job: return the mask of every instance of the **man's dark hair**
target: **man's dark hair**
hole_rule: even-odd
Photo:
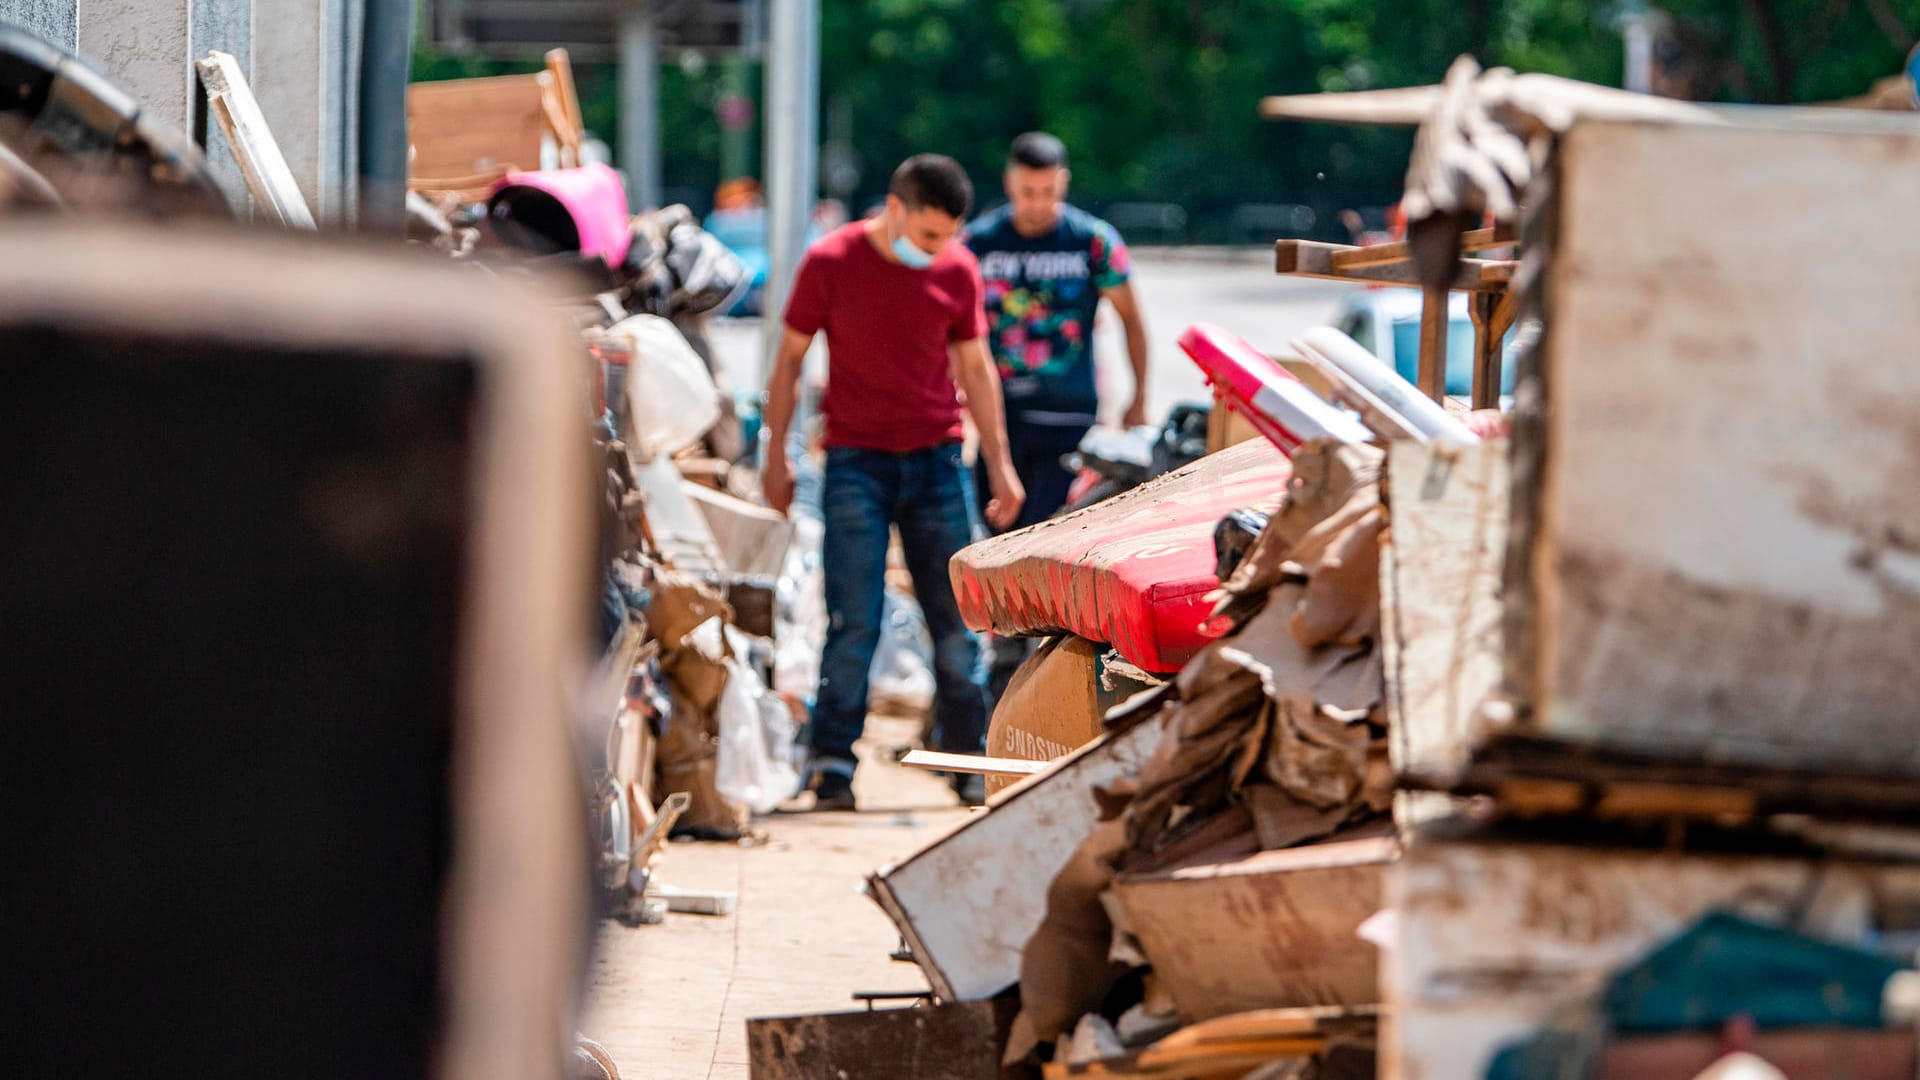
[[[905,160],[893,173],[889,190],[911,210],[930,208],[938,209],[956,218],[964,217],[972,205],[973,191],[970,179],[954,159],[940,154],[919,154]]]
[[[1044,132],[1035,131],[1022,134],[1012,142],[1009,155],[1009,164],[1038,169],[1066,167],[1068,159],[1066,146],[1059,138]]]

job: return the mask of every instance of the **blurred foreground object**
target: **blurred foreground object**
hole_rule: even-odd
[[[564,336],[516,294],[478,277],[293,239],[41,224],[7,227],[0,279],[0,355],[12,361],[0,407],[0,543],[15,570],[0,589],[0,707],[15,747],[4,776],[14,816],[10,911],[33,929],[14,952],[8,1075],[560,1077],[587,948],[587,845],[562,693],[585,670],[592,475]]]
[[[0,211],[12,206],[65,207],[71,209],[142,209],[155,214],[197,213],[226,214],[226,203],[206,173],[201,151],[178,129],[146,116],[141,103],[86,63],[17,27],[0,23],[0,156]]]

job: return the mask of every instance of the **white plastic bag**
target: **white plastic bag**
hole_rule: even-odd
[[[729,673],[717,707],[719,738],[715,786],[723,799],[759,814],[766,814],[797,791],[800,779],[792,761],[793,720],[784,702],[768,690],[758,673],[743,658],[749,646],[743,634],[726,628],[716,616],[691,632],[686,640],[706,658],[724,664]]]
[[[643,462],[660,455],[674,453],[701,438],[721,417],[721,394],[704,362],[670,321],[655,315],[635,315],[616,324],[604,334],[626,348],[630,355],[625,386],[635,445],[631,448]]]

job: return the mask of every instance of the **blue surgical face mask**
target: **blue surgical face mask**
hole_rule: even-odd
[[[934,261],[936,256],[928,253],[916,245],[903,234],[893,238],[891,246],[894,255],[905,266],[915,269],[927,269]]]
[[[914,244],[905,235],[894,239],[892,250],[901,263],[913,269],[926,269],[934,262],[935,256],[927,253]]]

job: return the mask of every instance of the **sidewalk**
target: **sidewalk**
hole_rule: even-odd
[[[584,1033],[605,1044],[629,1080],[727,1080],[749,1076],[744,1022],[751,1017],[856,1009],[851,992],[918,990],[927,984],[916,966],[889,960],[899,936],[880,909],[859,890],[866,877],[885,863],[905,857],[964,819],[942,777],[872,761],[874,742],[903,744],[912,736],[912,723],[874,718],[859,749],[864,762],[856,787],[863,809],[855,814],[774,815],[757,824],[768,835],[765,845],[673,844],[658,863],[657,879],[681,888],[738,891],[738,912],[722,917],[670,914],[662,925],[630,928],[611,921],[601,924]]]

